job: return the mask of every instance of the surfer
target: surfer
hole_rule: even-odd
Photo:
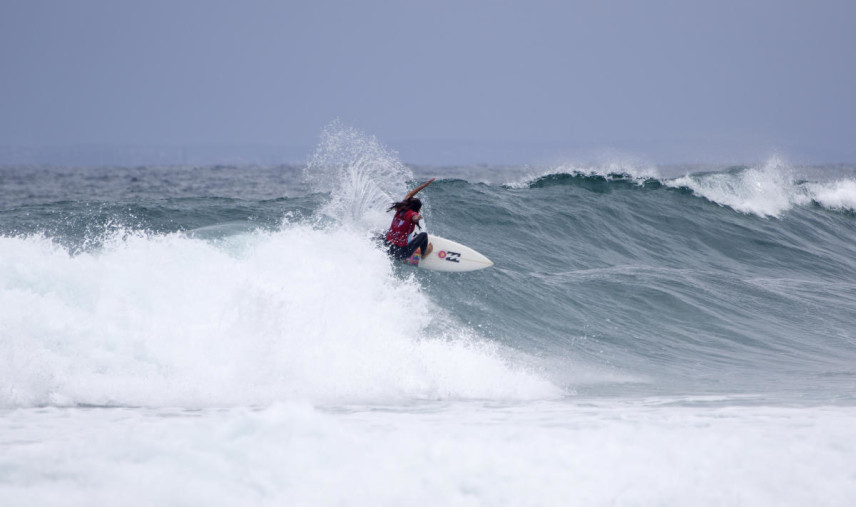
[[[423,256],[427,256],[433,250],[433,246],[428,240],[427,232],[421,232],[408,242],[408,238],[416,226],[420,228],[419,221],[423,218],[420,212],[422,204],[420,200],[414,196],[433,182],[437,178],[433,178],[418,187],[410,191],[402,201],[393,203],[387,211],[395,210],[395,215],[384,240],[389,255],[396,259],[407,259],[418,251]]]

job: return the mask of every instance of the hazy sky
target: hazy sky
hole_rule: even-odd
[[[257,144],[312,149],[323,127],[335,119],[375,136],[410,162],[438,163],[451,153],[464,158],[476,152],[493,162],[614,150],[656,160],[765,157],[774,151],[801,161],[856,162],[856,1],[497,1],[439,0],[403,1],[1,0],[0,15],[0,146],[111,145],[164,146]]]

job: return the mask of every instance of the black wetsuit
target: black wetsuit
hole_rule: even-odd
[[[423,256],[428,246],[428,235],[426,232],[422,232],[417,235],[405,246],[396,245],[384,239],[384,243],[388,250],[388,254],[393,258],[401,260],[409,258],[420,246]]]

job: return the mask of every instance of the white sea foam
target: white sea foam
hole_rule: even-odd
[[[167,406],[251,405],[292,398],[324,403],[450,398],[524,399],[558,395],[557,388],[508,362],[497,348],[474,336],[468,328],[449,321],[412,280],[395,274],[388,258],[361,234],[342,227],[321,229],[292,224],[277,232],[257,232],[209,242],[180,235],[118,235],[98,251],[73,255],[45,238],[0,238],[0,406],[66,405],[70,404]]]
[[[769,407],[680,407],[598,400],[583,404],[534,402],[490,408],[477,403],[430,404],[389,410],[363,408],[326,412],[290,402],[261,409],[204,410],[191,412],[112,409],[83,410],[31,409],[8,412],[0,421],[0,496],[9,505],[316,505],[679,505],[712,506],[753,505],[846,507],[856,496],[856,443],[851,435],[856,412],[850,407],[781,408]]]

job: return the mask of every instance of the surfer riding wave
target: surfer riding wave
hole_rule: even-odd
[[[393,203],[387,211],[395,210],[395,215],[384,239],[384,243],[390,256],[399,260],[407,259],[416,253],[422,256],[427,256],[432,252],[433,246],[428,240],[427,232],[421,232],[408,242],[408,238],[413,231],[415,227],[419,227],[419,221],[423,218],[420,214],[422,203],[415,195],[433,182],[437,178],[433,178],[409,192],[402,201]]]

